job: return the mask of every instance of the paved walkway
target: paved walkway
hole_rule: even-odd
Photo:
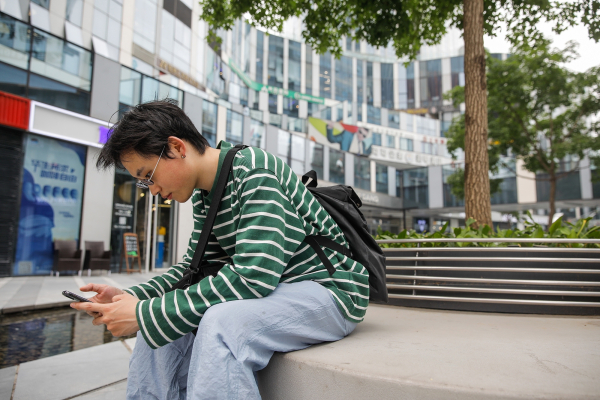
[[[125,274],[98,275],[86,276],[70,276],[16,277],[0,278],[0,314],[5,314],[29,310],[66,306],[73,301],[61,295],[63,290],[68,290],[91,298],[91,295],[82,294],[78,288],[88,283],[103,283],[121,288],[129,287],[148,280],[158,273],[152,273],[146,274],[134,273],[129,275]]]
[[[482,399],[600,399],[600,318],[456,312],[371,305],[365,319],[349,337],[341,341],[314,346],[306,350],[284,354],[276,354],[269,366],[258,374],[263,400],[341,399]],[[0,399],[14,400],[37,399],[124,400],[129,357],[136,339],[128,339],[33,361],[0,370]],[[60,290],[75,290],[81,283],[75,277],[17,278],[0,280],[0,302],[3,312],[23,307],[46,307],[66,303],[61,299]],[[82,278],[84,282],[103,280],[121,287],[128,286],[147,277],[136,275]]]

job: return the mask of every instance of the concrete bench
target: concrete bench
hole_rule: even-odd
[[[366,318],[350,336],[338,342],[322,344],[300,351],[284,354],[276,354],[267,368],[258,374],[263,400],[336,399],[522,399],[543,398],[600,399],[600,319],[596,316],[588,317],[497,314],[431,310],[371,305]]]

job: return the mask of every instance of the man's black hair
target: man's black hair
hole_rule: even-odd
[[[96,165],[100,169],[106,169],[115,166],[123,168],[121,160],[122,155],[132,151],[143,157],[159,156],[164,147],[163,157],[174,158],[167,146],[169,137],[174,136],[186,141],[196,148],[200,154],[204,154],[205,148],[210,146],[208,142],[198,131],[189,118],[177,104],[177,100],[169,99],[147,102],[133,107],[123,114],[122,118],[109,130],[109,138],[99,154]]]

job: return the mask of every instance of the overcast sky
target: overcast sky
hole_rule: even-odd
[[[552,39],[554,47],[564,48],[565,44],[570,40],[576,41],[579,45],[578,50],[580,57],[566,65],[571,69],[579,72],[583,72],[594,66],[600,65],[600,43],[596,43],[589,38],[587,28],[582,26],[573,27],[559,35],[553,34],[550,23],[540,24],[540,28],[545,36]],[[485,45],[491,52],[510,53],[510,47],[508,43],[505,39],[505,29],[503,33],[493,38],[485,36]]]

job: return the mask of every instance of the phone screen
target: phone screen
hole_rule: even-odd
[[[91,302],[90,300],[71,292],[66,290],[61,293],[66,297],[69,298],[75,301],[84,302]]]

